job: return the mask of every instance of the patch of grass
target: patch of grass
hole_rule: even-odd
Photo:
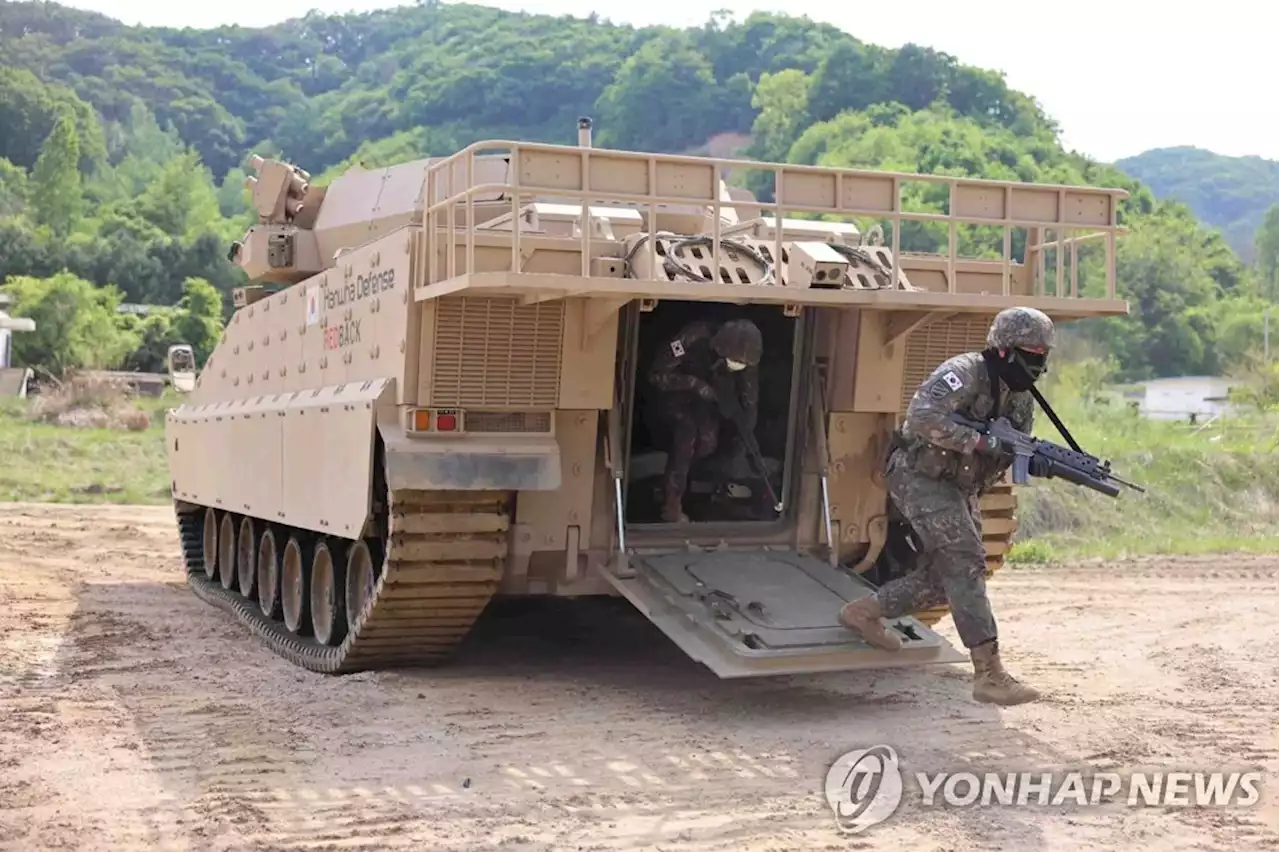
[[[1040,564],[1052,562],[1057,558],[1051,545],[1042,539],[1033,539],[1015,542],[1007,555],[1007,561],[1012,564]]]
[[[1147,487],[1146,495],[1125,490],[1115,499],[1060,480],[1035,480],[1019,489],[1019,529],[1009,557],[1010,564],[1051,562],[1086,557],[1116,558],[1131,555],[1229,553],[1277,553],[1280,540],[1280,445],[1275,414],[1264,413],[1202,428],[1142,419],[1122,404],[1089,403],[1100,396],[1088,380],[1087,365],[1055,365],[1054,381],[1044,391],[1083,449],[1111,462],[1116,474]],[[170,390],[161,398],[133,398],[124,403],[112,395],[86,388],[78,401],[0,400],[0,500],[163,504],[170,500],[170,483],[163,438],[164,411],[183,400]],[[127,412],[113,421],[117,428],[59,425],[41,421],[86,422],[60,413],[95,407],[104,411]],[[1038,413],[1035,435],[1065,445],[1049,419]],[[127,411],[144,411],[148,425],[133,432],[140,418]]]
[[[1262,412],[1197,427],[1190,424],[1147,420],[1121,404],[1089,403],[1097,396],[1081,383],[1082,370],[1065,364],[1064,375],[1046,389],[1046,396],[1084,451],[1111,462],[1116,475],[1147,488],[1146,494],[1125,489],[1114,499],[1061,480],[1035,480],[1019,489],[1019,529],[1010,562],[1097,556],[1107,558],[1144,554],[1277,553],[1280,539],[1280,444],[1275,413]],[[1067,444],[1047,417],[1038,412],[1035,435],[1062,444]]]
[[[99,384],[69,382],[57,391],[26,400],[9,398],[0,403],[0,456],[6,461],[0,467],[0,500],[70,503],[164,504],[171,499],[170,480],[163,438],[164,410],[179,403],[172,391],[159,398],[131,398],[117,389],[105,388]]]

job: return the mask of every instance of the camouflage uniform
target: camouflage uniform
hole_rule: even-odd
[[[907,447],[893,451],[885,478],[890,496],[923,545],[916,571],[886,584],[878,593],[883,617],[893,618],[949,602],[958,634],[967,648],[975,647],[996,637],[996,626],[985,591],[985,549],[982,539],[978,496],[997,481],[1012,461],[1011,455],[984,456],[973,453],[980,437],[973,429],[950,422],[949,416],[955,412],[976,420],[985,420],[995,409],[987,367],[980,353],[966,353],[945,361],[919,388],[909,404],[903,430]],[[1001,391],[1000,411],[1018,431],[1028,432],[1032,429],[1034,400],[1028,392],[1012,393]]]
[[[997,627],[985,589],[986,552],[981,536],[980,495],[1000,478],[1013,460],[995,441],[949,419],[955,413],[978,421],[1004,416],[1015,429],[1029,434],[1033,426],[1034,400],[1028,389],[1042,372],[1044,360],[1053,342],[1053,324],[1044,314],[1018,307],[1001,312],[991,326],[986,351],[958,355],[941,364],[918,388],[908,406],[902,432],[889,459],[885,478],[891,499],[915,532],[921,546],[916,571],[885,584],[875,595],[846,605],[840,620],[875,646],[896,651],[902,642],[880,622],[948,602],[958,635],[975,660],[975,699],[1005,704],[1034,700],[1039,695],[1004,672],[998,656]]]
[[[659,441],[668,447],[668,458],[664,481],[663,520],[670,522],[687,522],[681,506],[692,462],[716,453],[721,419],[715,388],[716,372],[727,359],[732,358],[744,365],[730,374],[749,428],[754,430],[758,418],[760,338],[758,329],[748,321],[736,320],[719,327],[704,321],[691,322],[659,349],[648,373],[649,384],[659,393],[651,408],[650,427]]]

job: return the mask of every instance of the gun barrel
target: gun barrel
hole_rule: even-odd
[[[1143,487],[1111,474],[1109,478],[1121,485],[1141,493],[1146,493],[1146,489]]]
[[[1085,487],[1111,497],[1117,497],[1120,491],[1119,487],[1091,476],[1084,472],[1055,460],[1050,460],[1050,477],[1060,478]]]

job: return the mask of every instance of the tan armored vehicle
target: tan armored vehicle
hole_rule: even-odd
[[[684,651],[723,677],[955,662],[967,660],[930,628],[946,609],[896,620],[906,645],[898,654],[871,649],[837,623],[839,607],[904,570],[904,537],[879,475],[889,438],[917,384],[945,357],[982,346],[992,315],[1009,305],[1034,305],[1059,321],[1128,311],[1115,297],[1114,252],[1120,190],[1036,185],[645,154],[593,148],[585,120],[576,146],[480,142],[450,157],[346,173],[322,188],[292,164],[252,157],[252,194],[261,219],[232,250],[254,283],[236,293],[237,311],[197,379],[189,348],[174,351],[175,386],[190,392],[165,423],[173,494],[190,583],[201,599],[227,610],[277,653],[310,670],[332,673],[442,661],[495,596],[624,595]],[[661,523],[656,498],[666,459],[646,427],[648,364],[688,321],[751,318],[763,333],[758,444],[771,483],[766,490],[748,458],[727,472],[692,471],[684,524]],[[1015,495],[1004,485],[982,499],[989,568],[999,567],[1015,528]],[[957,257],[957,227],[992,231],[1003,255],[985,259]],[[912,183],[949,202],[947,214],[908,213],[901,200]],[[725,184],[751,168],[772,175],[773,203]],[[944,255],[901,252],[902,241],[927,228],[950,247]],[[1083,298],[1074,259],[1088,252],[1101,261],[1090,268],[1105,298]]]

